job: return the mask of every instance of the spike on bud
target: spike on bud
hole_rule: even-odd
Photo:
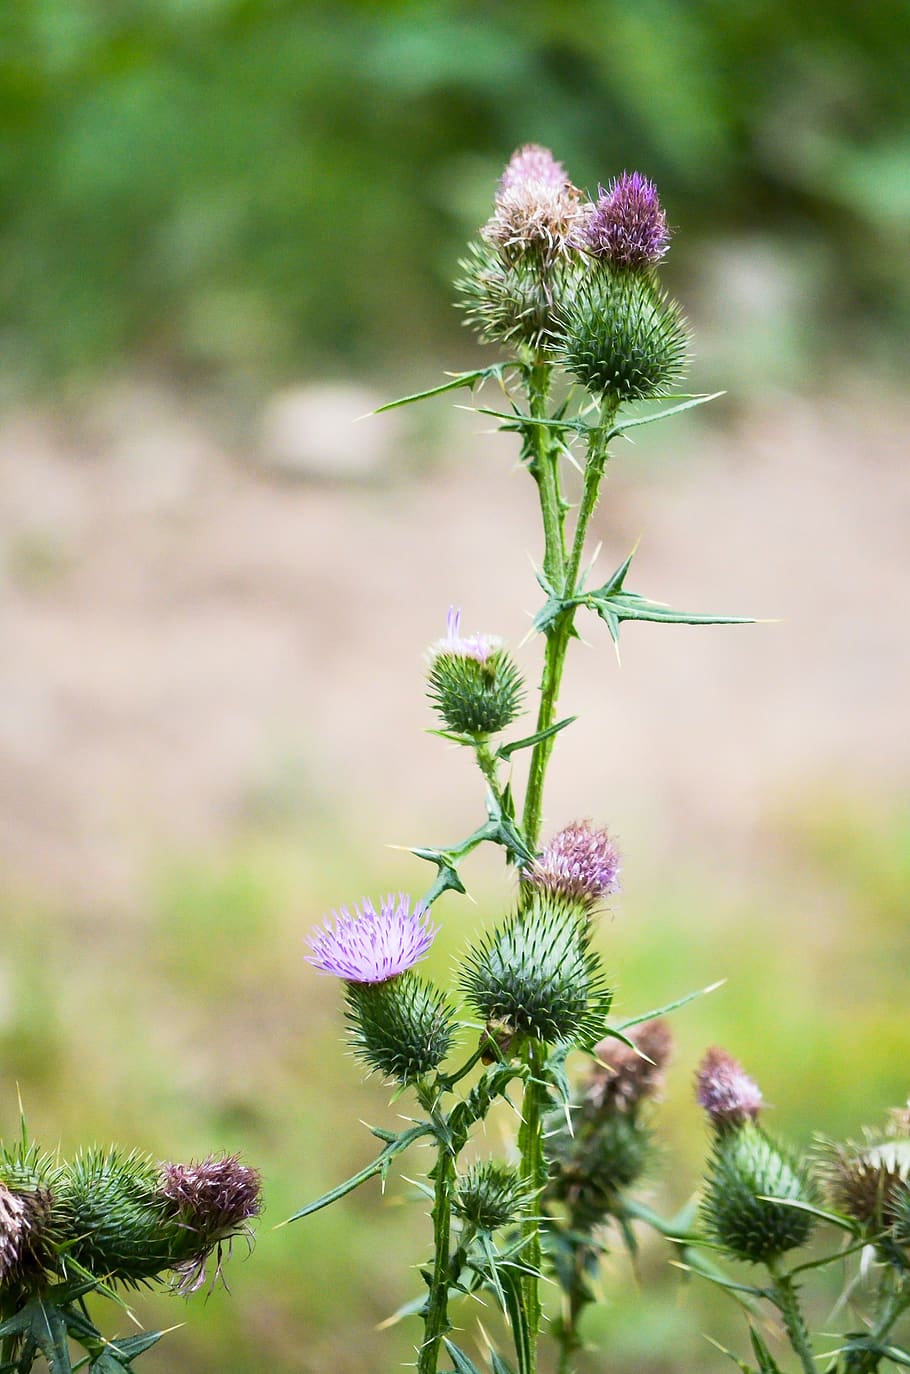
[[[696,1073],[696,1101],[706,1111],[715,1130],[721,1132],[740,1127],[748,1121],[756,1119],[762,1105],[762,1094],[754,1080],[746,1074],[739,1063],[723,1049],[713,1047],[705,1053]]]
[[[525,874],[526,880],[542,891],[564,897],[590,912],[600,899],[616,890],[619,884],[620,862],[619,853],[604,829],[595,829],[590,821],[585,820],[566,827],[554,836]]]
[[[621,176],[613,180],[606,191],[600,186],[598,200],[589,212],[584,231],[585,244],[595,257],[609,260],[615,266],[636,271],[654,267],[666,253],[669,242],[669,232],[665,214],[660,204],[655,184],[638,172],[623,172]]]
[[[371,900],[365,899],[350,912],[345,906],[325,921],[324,927],[308,938],[312,953],[305,958],[320,971],[339,977],[350,983],[376,984],[385,982],[400,975],[426,956],[438,930],[430,924],[429,913],[418,905],[411,912],[407,895],[389,895],[381,900],[378,913]]]
[[[461,635],[461,611],[453,607],[448,612],[446,637],[430,646],[427,691],[431,702],[447,728],[456,733],[482,737],[499,732],[511,724],[520,712],[524,686],[520,673],[499,637],[483,634]]]

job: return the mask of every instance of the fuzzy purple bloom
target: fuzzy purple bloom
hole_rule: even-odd
[[[720,1048],[712,1047],[705,1054],[696,1072],[696,1099],[699,1105],[706,1110],[713,1126],[718,1130],[742,1126],[748,1120],[755,1120],[763,1104],[762,1093],[755,1082],[732,1056]]]
[[[499,193],[518,187],[524,186],[531,182],[559,189],[564,189],[569,186],[569,178],[562,164],[555,159],[549,149],[537,144],[525,144],[514,152],[501,177],[498,189]]]
[[[341,978],[350,983],[365,984],[384,983],[409,969],[427,954],[437,930],[429,924],[429,913],[418,905],[411,913],[407,895],[384,897],[378,913],[370,899],[366,899],[352,912],[343,907],[309,939],[312,952],[307,958],[318,970]]]
[[[609,259],[617,266],[637,270],[654,266],[666,253],[669,241],[669,232],[665,214],[660,204],[655,184],[638,172],[625,172],[612,182],[606,191],[600,186],[597,202],[589,212],[584,232],[587,247],[596,257]]]
[[[435,660],[439,655],[444,654],[473,659],[482,665],[494,653],[503,647],[503,640],[496,635],[478,634],[467,636],[461,636],[461,609],[451,606],[447,615],[447,632],[445,637],[431,645],[428,652],[431,660]]]
[[[554,836],[527,872],[526,878],[539,889],[568,897],[589,908],[618,887],[620,864],[619,854],[605,830],[595,829],[588,820],[569,825]]]

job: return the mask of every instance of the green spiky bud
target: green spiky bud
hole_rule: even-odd
[[[545,1148],[551,1169],[546,1195],[571,1205],[575,1225],[593,1225],[613,1209],[620,1194],[639,1180],[647,1168],[654,1154],[653,1132],[638,1117],[614,1112],[596,1118],[573,1112],[571,1132],[562,1114],[552,1113],[545,1126]]]
[[[469,244],[467,256],[458,263],[463,274],[455,283],[459,306],[465,311],[465,322],[473,328],[482,342],[503,344],[514,349],[524,347],[535,352],[549,344],[557,327],[555,302],[565,304],[572,299],[584,266],[577,256],[565,256],[547,261],[539,255],[527,253],[508,257],[486,242]]]
[[[404,1085],[412,1083],[438,1067],[449,1051],[453,1039],[452,1012],[443,993],[427,980],[409,970],[381,983],[350,983],[346,985],[347,1017],[353,1051],[370,1069]]]
[[[651,398],[669,390],[681,379],[686,363],[688,331],[680,309],[658,285],[652,274],[626,272],[605,262],[592,266],[569,305],[560,311],[559,332],[554,348],[558,360],[598,399],[615,404]]]
[[[701,1213],[706,1230],[725,1250],[737,1259],[753,1263],[772,1261],[791,1249],[805,1244],[814,1226],[813,1215],[787,1204],[793,1202],[818,1205],[819,1193],[806,1165],[770,1139],[757,1123],[747,1119],[744,1123],[716,1135]]]
[[[163,1274],[186,1255],[187,1232],[176,1223],[167,1224],[166,1207],[158,1192],[159,1168],[152,1158],[138,1152],[125,1152],[112,1148],[108,1150],[93,1149],[80,1153],[64,1172],[58,1199],[72,1243],[66,1251],[78,1264],[100,1278],[135,1285]]]
[[[427,683],[428,696],[447,729],[460,734],[483,736],[500,732],[513,722],[520,712],[524,691],[524,684],[517,667],[498,637],[487,635],[461,636],[460,631],[461,611],[454,607],[449,610],[446,637],[430,647]]]
[[[516,912],[501,926],[485,937],[467,954],[459,983],[469,1005],[487,1022],[507,1026],[517,1034],[548,1042],[592,1043],[602,1031],[611,998],[597,953],[591,948],[590,931],[574,905],[545,892],[531,892],[527,907]]]
[[[496,1161],[481,1161],[470,1166],[457,1182],[454,1206],[455,1212],[479,1230],[491,1233],[518,1220],[527,1210],[531,1194],[528,1184],[513,1167]]]

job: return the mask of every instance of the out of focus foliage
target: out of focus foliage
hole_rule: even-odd
[[[904,0],[791,4],[789,0],[596,0],[576,5],[550,0],[488,4],[295,0],[18,0],[3,7],[0,79],[0,370],[25,382],[81,373],[137,354],[204,374],[241,373],[263,378],[413,356],[457,327],[449,307],[451,275],[465,239],[486,215],[494,180],[513,146],[528,139],[550,143],[589,188],[625,166],[638,165],[659,181],[672,220],[687,230],[674,256],[685,274],[705,241],[741,236],[782,246],[810,276],[816,321],[858,347],[910,316],[910,270],[905,249],[910,210],[910,12]]]

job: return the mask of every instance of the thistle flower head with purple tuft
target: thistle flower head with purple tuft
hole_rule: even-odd
[[[664,1072],[672,1054],[673,1044],[670,1029],[663,1019],[652,1019],[631,1031],[632,1047],[613,1037],[608,1037],[597,1044],[594,1051],[597,1061],[586,1090],[586,1101],[597,1110],[633,1114],[644,1100],[655,1098],[662,1088]]]
[[[670,237],[665,213],[661,206],[655,184],[638,172],[624,173],[612,181],[607,191],[600,187],[597,201],[589,211],[584,230],[585,245],[595,257],[609,260],[618,267],[640,270],[655,266],[666,253]]]
[[[714,1128],[719,1131],[742,1126],[748,1120],[756,1120],[763,1103],[762,1093],[755,1082],[729,1053],[717,1047],[712,1047],[705,1054],[696,1072],[696,1099],[699,1105],[706,1110]]]
[[[566,827],[555,835],[524,875],[532,885],[542,890],[567,897],[589,909],[605,896],[617,890],[619,882],[620,855],[604,829],[597,829],[587,820]]]
[[[428,913],[418,906],[411,912],[409,898],[403,894],[382,898],[378,912],[370,900],[366,899],[351,912],[345,907],[333,912],[322,928],[308,938],[312,953],[305,957],[319,971],[334,975],[354,984],[377,984],[387,982],[409,969],[426,955],[436,934]]]
[[[434,642],[428,649],[428,656],[431,662],[443,654],[472,659],[481,664],[485,663],[489,657],[503,647],[503,641],[499,636],[477,633],[467,636],[461,634],[462,609],[451,605],[447,614],[447,627],[445,637]]]

